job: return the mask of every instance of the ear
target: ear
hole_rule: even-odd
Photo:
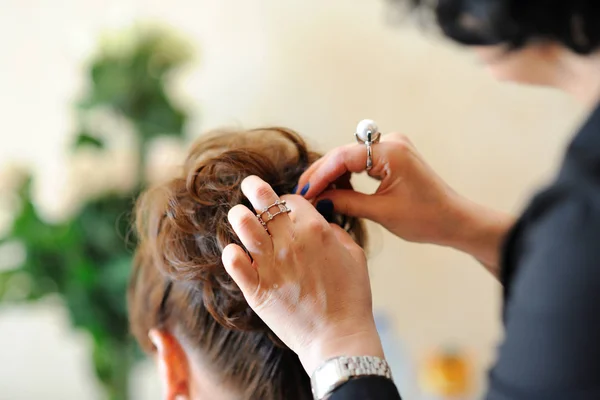
[[[175,336],[165,330],[152,329],[148,336],[156,348],[156,359],[158,363],[159,373],[162,384],[164,396],[164,400],[185,400],[190,399],[190,371],[187,356],[182,346]]]

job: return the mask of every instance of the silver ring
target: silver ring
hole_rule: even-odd
[[[372,145],[380,142],[381,134],[375,122],[371,120],[363,120],[358,124],[355,136],[358,142],[366,145],[367,153],[367,159],[366,170],[368,171],[372,168],[373,164],[373,152]]]
[[[261,212],[256,214],[257,218],[264,228],[264,229],[268,231],[267,227],[267,223],[269,222],[279,215],[282,214],[292,212],[286,204],[286,200],[278,200],[272,204],[262,209]],[[270,209],[277,206],[278,210],[272,214]],[[266,214],[266,218],[262,217]]]

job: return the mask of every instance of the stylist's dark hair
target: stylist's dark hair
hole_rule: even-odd
[[[220,130],[204,136],[193,145],[178,176],[145,192],[138,200],[136,218],[138,241],[128,295],[129,314],[131,330],[145,351],[154,352],[147,333],[154,328],[170,331],[198,355],[202,364],[210,367],[224,386],[230,388],[239,399],[284,400],[312,400],[309,379],[295,353],[278,340],[248,305],[238,287],[225,270],[221,260],[222,250],[230,243],[242,244],[227,220],[228,211],[239,203],[253,209],[241,191],[241,183],[248,175],[257,175],[270,184],[278,195],[290,194],[304,170],[319,158],[319,154],[310,151],[304,141],[293,131],[281,127],[246,131]],[[359,245],[364,245],[365,232],[359,220],[335,214],[328,216],[329,220],[345,228]],[[339,183],[340,187],[350,187],[347,179]]]
[[[395,5],[402,6],[407,5],[421,9],[431,10],[443,32],[449,37],[463,44],[474,45],[507,44],[509,48],[516,49],[535,41],[554,41],[579,54],[588,54],[597,50],[600,45],[600,1],[596,0],[387,0]]]

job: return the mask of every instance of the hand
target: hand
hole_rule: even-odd
[[[368,175],[381,181],[376,193],[368,195],[351,190],[326,190],[332,183],[348,181],[350,173],[362,172],[366,169],[367,153],[364,145],[356,143],[338,148],[330,152],[307,169],[301,178],[298,187],[303,188],[305,198],[332,199],[336,211],[351,216],[366,218],[378,223],[396,235],[408,241],[450,246],[475,256],[496,275],[501,241],[513,222],[511,217],[480,206],[460,196],[445,183],[426,163],[405,135],[394,133],[383,136],[380,143],[373,145],[373,166]]]
[[[351,356],[368,355],[384,357],[372,314],[372,297],[364,252],[341,227],[328,224],[310,203],[299,195],[282,196],[292,211],[288,214],[280,214],[268,223],[268,233],[263,227],[255,215],[245,206],[239,205],[229,210],[229,221],[251,257],[238,245],[230,244],[223,250],[222,257],[225,268],[240,288],[250,306],[281,340],[297,354],[309,375],[323,362],[332,357],[344,355]],[[251,175],[242,182],[242,191],[257,211],[279,199],[269,185],[257,177]]]

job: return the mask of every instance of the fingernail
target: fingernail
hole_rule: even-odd
[[[304,196],[308,191],[310,187],[310,183],[307,183],[302,189],[300,193],[300,195]]]
[[[316,208],[319,213],[328,221],[326,222],[331,222],[333,218],[334,206],[333,202],[329,199],[325,199],[320,201],[316,204]]]
[[[298,187],[298,185],[295,185],[297,186],[293,186],[295,187],[293,188],[291,193],[294,194],[296,194]]]

